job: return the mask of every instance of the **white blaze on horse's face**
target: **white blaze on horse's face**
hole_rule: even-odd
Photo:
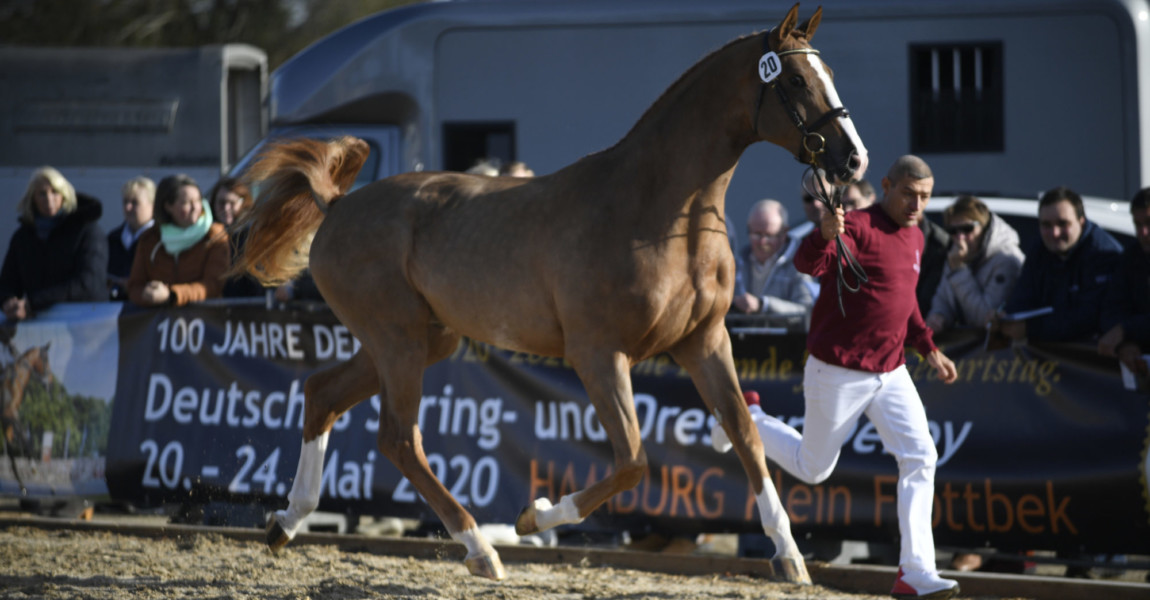
[[[868,153],[851,120],[847,117],[839,116],[837,121],[854,146],[856,153],[860,160],[860,165],[853,175],[857,179],[862,179],[868,165]],[[806,59],[817,74],[822,83],[826,96],[827,106],[838,107],[844,106],[839,97],[829,74],[825,68],[821,59],[816,54],[806,54]]]

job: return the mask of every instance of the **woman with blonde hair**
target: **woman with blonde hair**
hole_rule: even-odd
[[[0,305],[8,320],[21,320],[58,302],[95,302],[107,300],[106,275],[108,251],[106,238],[98,223],[102,213],[102,205],[95,198],[75,192],[74,188],[57,169],[46,166],[36,170],[31,177],[25,193],[18,205],[20,227],[12,236],[0,273]]]
[[[144,233],[154,225],[154,204],[156,185],[151,179],[143,176],[137,176],[126,182],[121,188],[122,206],[125,219],[123,223],[112,230],[108,236],[109,257],[107,270],[110,295],[113,300],[123,301],[127,299],[126,289],[137,246]]]
[[[128,282],[128,294],[131,302],[144,306],[170,305],[179,306],[221,296],[224,273],[229,269],[229,240],[224,225],[213,222],[211,209],[194,180],[189,176],[181,174],[166,177],[157,184],[155,217],[157,225],[146,232],[139,242]]]
[[[1018,234],[1007,222],[991,212],[980,199],[969,195],[961,195],[943,213],[945,228],[952,240],[940,283],[932,300],[930,311],[925,320],[928,326],[936,332],[959,327],[984,327],[1011,295],[1020,273],[1025,257],[1020,247]]]

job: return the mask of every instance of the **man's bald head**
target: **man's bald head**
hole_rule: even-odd
[[[893,163],[888,172],[886,178],[892,182],[899,182],[905,177],[909,176],[913,179],[918,180],[933,178],[933,174],[928,164],[922,159],[913,155],[905,155],[900,157]]]

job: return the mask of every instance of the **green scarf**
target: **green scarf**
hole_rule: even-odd
[[[212,212],[206,199],[202,200],[203,210],[200,218],[193,224],[187,227],[180,227],[171,223],[164,224],[160,226],[161,243],[166,251],[174,257],[193,246],[206,236],[212,224]]]

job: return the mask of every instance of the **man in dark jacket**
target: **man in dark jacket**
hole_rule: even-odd
[[[1135,229],[1136,240],[1126,247],[1119,267],[1107,291],[1106,299],[1102,307],[1101,331],[1106,332],[1099,340],[1098,351],[1105,356],[1117,356],[1129,370],[1143,378],[1150,376],[1150,370],[1141,356],[1150,349],[1150,187],[1138,192],[1129,205]]]
[[[106,267],[108,258],[107,241],[98,223],[103,210],[99,201],[89,196],[76,194],[70,183],[56,169],[45,167],[36,171],[19,206],[21,226],[13,235],[0,272],[0,304],[9,320],[23,319],[58,302],[91,302],[107,300]]]
[[[1065,187],[1058,187],[1045,193],[1039,201],[1039,221],[1041,242],[1026,253],[1026,259],[1013,293],[1004,310],[1007,315],[1050,307],[1054,312],[1025,320],[999,321],[1000,330],[1011,339],[1047,342],[1091,342],[1098,336],[1101,310],[1107,286],[1121,259],[1122,247],[1113,237],[1085,217],[1082,199],[1076,192]]]
[[[930,314],[932,301],[942,278],[951,241],[951,237],[942,226],[936,223],[924,215],[919,224],[924,236],[924,246],[919,279],[916,288],[916,297],[921,315],[925,316]]]

